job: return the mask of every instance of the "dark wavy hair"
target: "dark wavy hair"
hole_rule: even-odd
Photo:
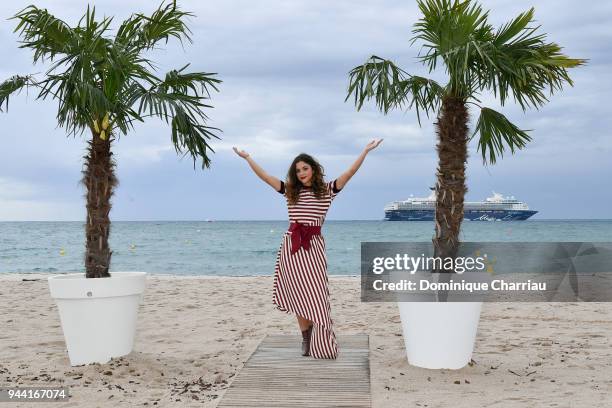
[[[294,204],[297,203],[300,191],[304,188],[303,183],[298,179],[296,169],[296,164],[301,161],[310,165],[313,171],[312,180],[312,191],[317,199],[322,199],[326,192],[326,187],[323,176],[325,175],[323,166],[313,157],[305,153],[302,153],[295,157],[288,171],[285,184],[286,184],[286,193],[290,204]]]

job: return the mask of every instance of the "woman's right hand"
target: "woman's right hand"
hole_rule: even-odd
[[[237,154],[241,157],[245,159],[248,157],[249,157],[249,155],[246,151],[242,150],[238,150],[234,145],[233,149],[236,153]]]

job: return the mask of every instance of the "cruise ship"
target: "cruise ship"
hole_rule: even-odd
[[[480,202],[464,202],[464,220],[471,221],[511,221],[526,220],[539,211],[530,210],[526,203],[516,200],[514,196],[506,197],[493,191],[493,195]],[[392,221],[433,221],[434,217],[435,203],[435,191],[432,191],[429,197],[423,198],[415,198],[411,197],[404,201],[395,201],[385,206],[385,220]]]

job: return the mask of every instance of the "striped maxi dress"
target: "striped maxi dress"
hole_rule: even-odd
[[[291,231],[286,231],[277,254],[274,277],[273,302],[279,310],[299,315],[313,322],[310,347],[311,357],[316,358],[336,359],[338,354],[338,346],[330,311],[330,306],[327,269],[327,260],[325,250],[325,241],[323,235],[312,235],[308,251],[303,247],[291,255]],[[287,201],[289,221],[309,225],[322,226],[331,203],[340,191],[336,186],[336,180],[326,183],[326,194],[318,200],[309,186],[301,189],[297,204],[291,204]],[[281,179],[281,187],[278,192],[286,196],[285,185]]]

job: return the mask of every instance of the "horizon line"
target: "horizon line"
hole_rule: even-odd
[[[176,220],[170,219],[148,220],[128,220],[123,219],[119,220],[111,220],[111,223],[116,222],[291,222],[287,219],[264,219],[260,220],[256,219],[206,219]],[[499,221],[503,223],[514,222],[554,221],[612,221],[612,218],[538,218],[536,219],[532,219],[517,221]],[[0,220],[0,223],[19,222],[85,222],[85,220]],[[345,222],[350,221],[387,221],[382,219],[326,219],[325,221]],[[389,223],[398,222],[420,222],[425,223],[434,221],[388,221]],[[483,221],[472,221],[477,223]],[[485,221],[489,223],[493,221]],[[467,222],[472,223],[469,220]]]

